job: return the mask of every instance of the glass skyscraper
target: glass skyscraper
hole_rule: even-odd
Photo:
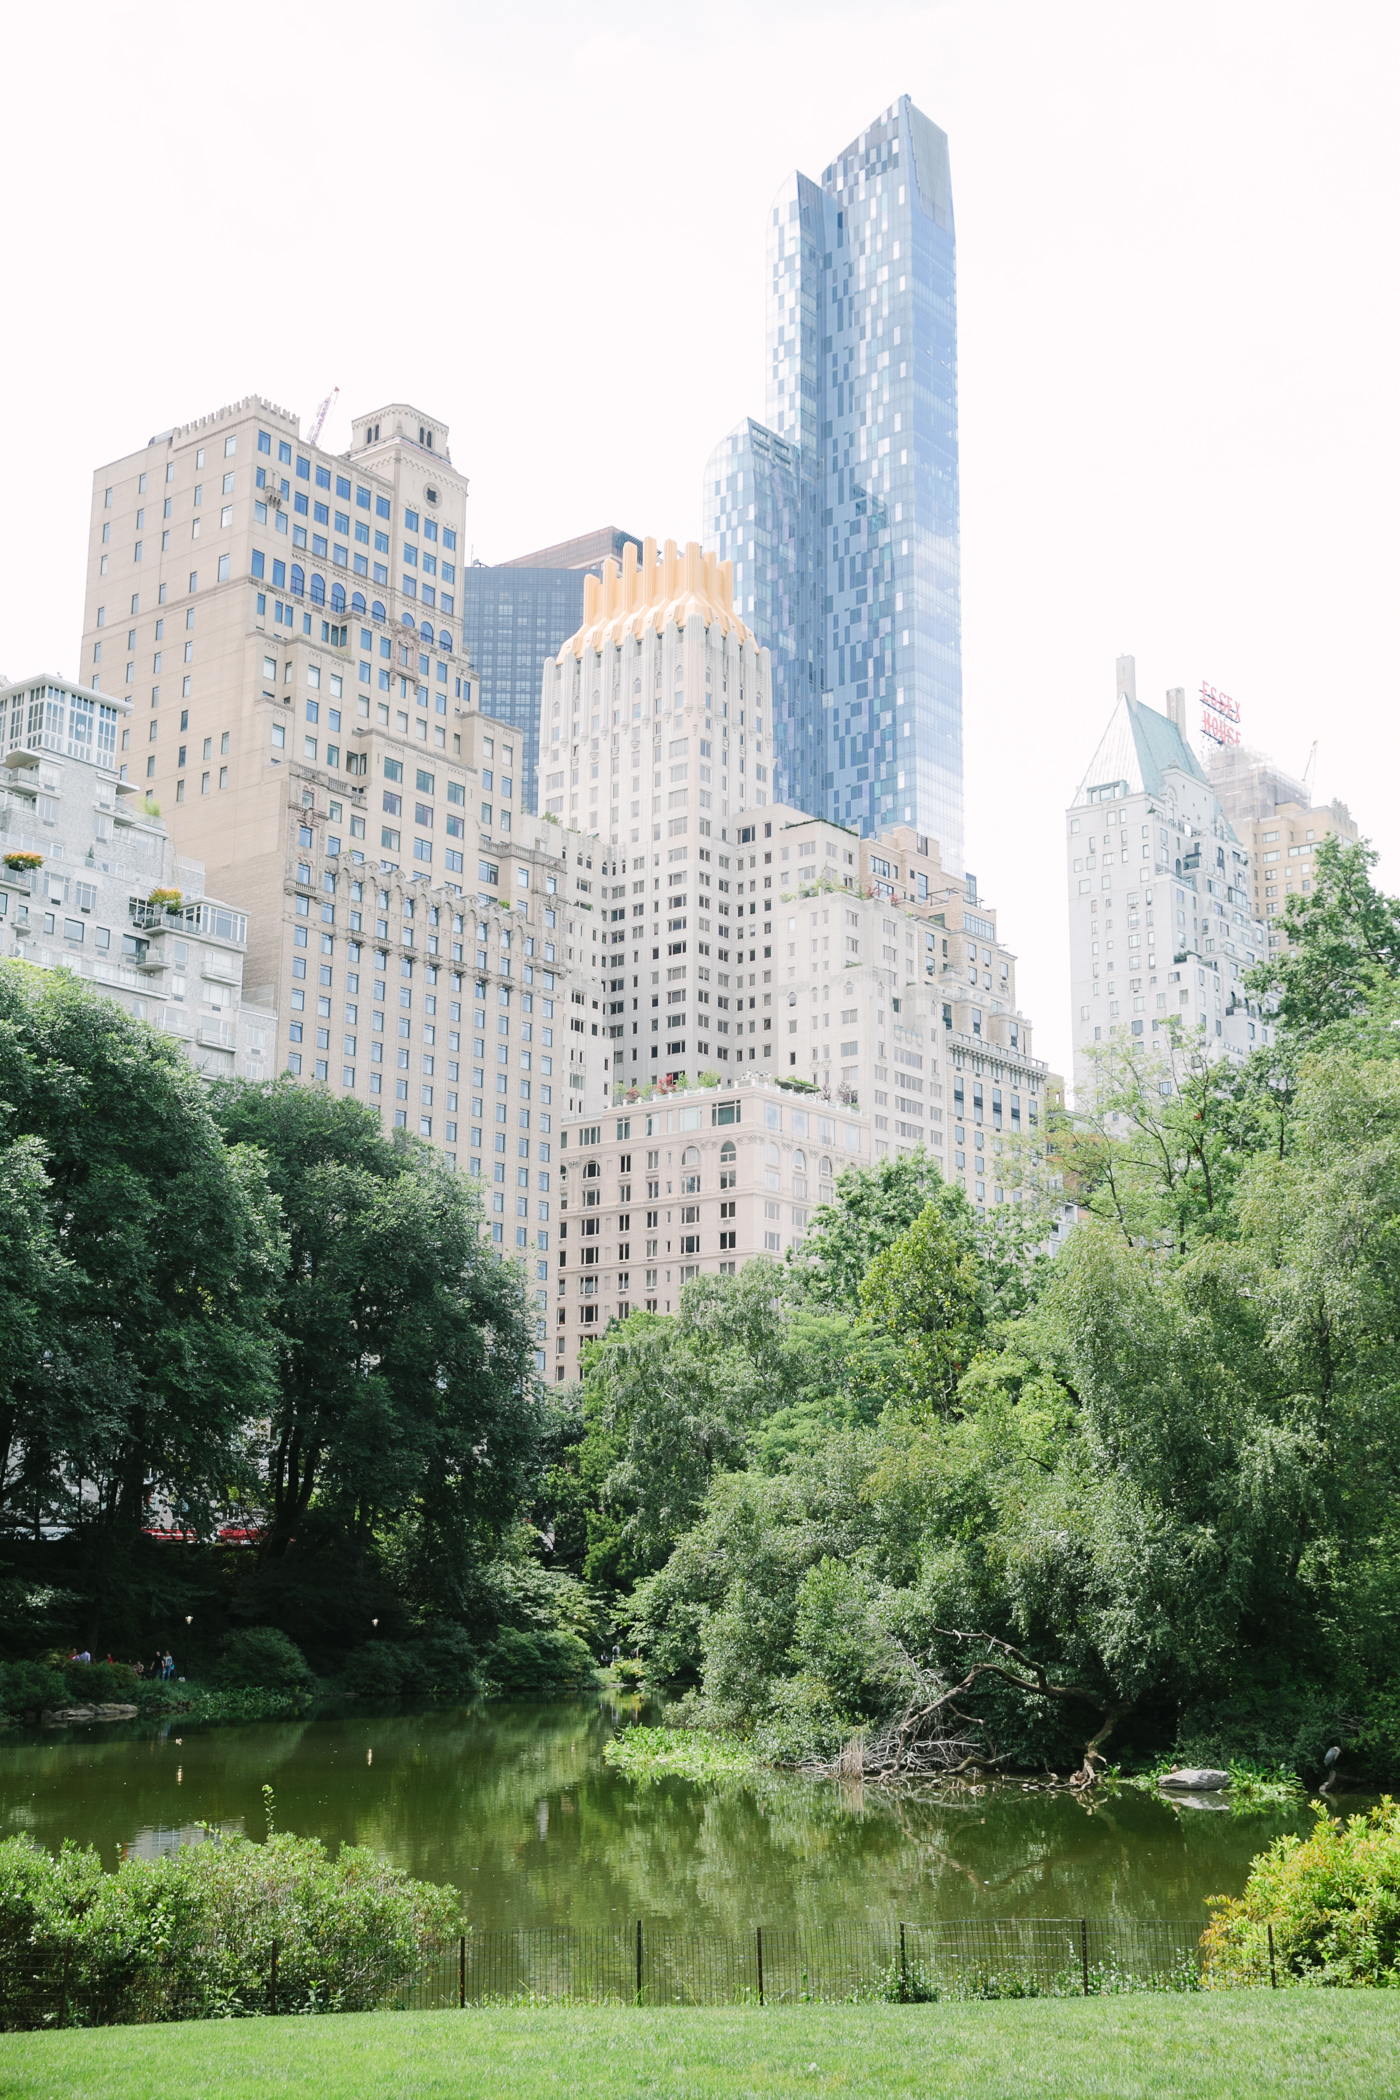
[[[744,546],[743,608],[777,666],[792,665],[783,718],[792,801],[867,834],[897,821],[938,837],[945,867],[959,868],[963,855],[959,503],[956,384],[955,245],[947,137],[903,96],[835,157],[818,182],[796,172],[782,185],[769,216],[766,425],[745,424],[710,457],[703,517],[706,545],[736,561]],[[796,574],[787,542],[740,530],[779,510],[776,464],[769,465],[759,438],[788,447],[786,507],[795,524]],[[714,491],[727,459],[746,486],[720,490],[732,500],[726,511]],[[812,552],[803,558],[803,520],[811,517]],[[799,674],[805,659],[813,675],[805,691]]]
[[[816,486],[801,470],[799,447],[747,418],[716,447],[707,465],[705,486],[707,547],[734,564],[734,606],[771,651],[772,709],[772,799],[812,811],[821,807],[823,766],[820,740],[810,726],[820,722],[819,635],[812,579],[817,555]]]

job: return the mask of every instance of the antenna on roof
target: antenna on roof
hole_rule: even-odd
[[[307,443],[314,446],[318,441],[323,426],[329,412],[338,398],[339,390],[337,385],[328,396],[323,400],[318,409],[308,436]]]

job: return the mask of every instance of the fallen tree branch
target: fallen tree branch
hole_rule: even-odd
[[[954,1777],[974,1771],[993,1770],[1009,1761],[1009,1753],[998,1751],[985,1719],[962,1712],[957,1704],[984,1677],[993,1677],[1026,1694],[1060,1701],[1085,1703],[1099,1712],[1099,1726],[1086,1744],[1081,1765],[1067,1783],[1075,1790],[1096,1785],[1105,1762],[1099,1747],[1122,1716],[1125,1705],[1085,1686],[1052,1682],[1046,1667],[1005,1641],[984,1632],[936,1628],[942,1639],[982,1643],[992,1654],[973,1663],[959,1682],[949,1684],[941,1673],[901,1649],[902,1661],[918,1689],[903,1711],[871,1735],[852,1738],[835,1761],[811,1768],[860,1778]]]

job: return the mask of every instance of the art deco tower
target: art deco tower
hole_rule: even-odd
[[[617,1080],[654,1079],[669,1071],[696,1073],[719,1058],[716,1008],[732,1016],[740,964],[759,963],[758,884],[739,881],[725,836],[729,814],[770,804],[773,762],[770,657],[732,605],[730,568],[692,542],[683,550],[647,539],[640,558],[629,544],[619,567],[606,562],[601,578],[586,577],[584,623],[544,670],[539,765],[544,814],[603,841],[597,904]]]

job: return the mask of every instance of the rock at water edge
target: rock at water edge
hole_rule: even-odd
[[[1186,1792],[1227,1791],[1232,1785],[1230,1772],[1214,1768],[1179,1768],[1159,1777],[1158,1784],[1163,1789]]]

